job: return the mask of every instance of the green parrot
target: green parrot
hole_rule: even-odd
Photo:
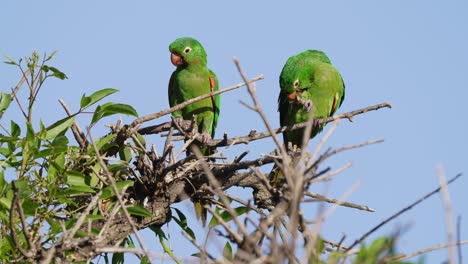
[[[328,57],[322,51],[314,50],[307,50],[289,58],[283,68],[279,80],[281,90],[278,99],[278,110],[280,113],[280,126],[287,126],[308,121],[310,113],[315,120],[332,116],[342,104],[345,96],[345,86],[342,78],[340,74],[332,65]],[[284,144],[288,147],[288,142],[299,147],[303,147],[302,143],[304,135],[304,128],[292,131],[287,131],[283,133]],[[324,125],[318,125],[314,123],[311,133],[310,138],[314,137],[323,129]]]
[[[195,39],[188,37],[183,37],[177,39],[168,46],[171,53],[171,62],[176,68],[170,78],[168,89],[169,104],[172,107],[195,97],[219,90],[219,86],[217,77],[214,72],[207,67],[207,55],[202,45]],[[216,95],[193,103],[180,110],[176,111],[172,113],[179,125],[182,120],[191,120],[193,115],[197,115],[196,123],[198,127],[198,131],[202,137],[202,143],[206,143],[210,139],[214,137],[220,110],[220,96]],[[203,203],[195,202],[195,209],[198,219],[202,218],[203,226],[206,222],[206,211],[203,207]],[[203,146],[200,150],[204,156],[210,155],[211,149]]]

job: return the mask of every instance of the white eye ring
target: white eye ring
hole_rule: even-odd
[[[191,47],[185,47],[184,52],[186,54],[190,53],[192,49]]]
[[[296,80],[293,84],[294,88],[298,88],[299,86],[299,80]]]

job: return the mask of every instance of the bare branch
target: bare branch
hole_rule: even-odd
[[[186,101],[180,104],[165,110],[145,116],[139,118],[132,122],[129,128],[133,128],[140,124],[160,117],[181,109],[193,103],[215,95],[216,95],[239,88],[249,83],[264,79],[264,75],[260,75],[245,82],[235,85],[213,92],[196,97]]]
[[[16,231],[14,217],[14,211],[15,207],[18,207],[18,212],[22,211],[22,207],[18,205],[19,198],[18,189],[17,189],[14,181],[12,182],[13,192],[13,199],[12,204],[10,208],[10,213],[9,217],[10,225],[10,232],[14,242],[15,246],[25,258],[29,259],[33,257],[34,253],[29,250],[27,251],[22,247],[18,239],[18,237]],[[23,229],[27,229],[27,226],[23,226]],[[28,245],[30,242],[29,240]]]
[[[400,210],[396,213],[387,218],[376,226],[367,232],[354,242],[345,252],[349,252],[355,246],[360,243],[367,237],[374,232],[387,223],[396,218],[405,212],[411,210],[413,207],[422,202],[431,196],[437,193],[441,190],[441,187],[436,188],[436,189],[425,195],[408,206]],[[458,174],[447,182],[447,185],[453,182],[463,175],[461,174],[462,173]]]
[[[312,192],[304,192],[305,195],[313,198],[320,201],[324,201],[330,203],[332,203],[347,207],[353,208],[370,212],[375,212],[375,210],[367,206],[357,204],[331,198],[326,197],[322,195]]]
[[[460,214],[457,218],[457,248],[458,262],[459,264],[463,263],[463,259],[461,245],[460,243],[461,239],[461,217]]]
[[[204,145],[211,147],[222,147],[231,145],[242,144],[269,137],[273,134],[277,134],[282,133],[286,131],[291,131],[299,129],[305,128],[309,122],[302,122],[304,123],[299,123],[292,126],[286,126],[275,129],[273,129],[273,132],[266,131],[258,133],[254,132],[255,133],[250,132],[245,136],[239,136],[226,139],[216,139],[210,140]],[[379,104],[337,115],[328,118],[318,119],[316,124],[324,124],[340,119],[348,119],[353,117],[367,112],[372,111],[378,110],[382,108],[391,108],[391,103],[382,103]],[[171,126],[171,122],[167,122],[154,126],[146,127],[139,130],[138,132],[143,135],[148,134],[156,134],[164,131],[168,131]],[[184,120],[183,127],[189,127],[190,120]],[[201,135],[196,139],[201,143]]]
[[[85,136],[80,127],[76,121],[74,121],[71,127],[72,131],[76,141],[77,141],[81,148],[85,149],[87,147],[88,143]],[[72,116],[73,115],[68,107],[65,102],[61,99],[59,99],[60,104],[61,104],[68,116]]]
[[[112,176],[108,170],[108,168],[102,159],[99,153],[99,151],[94,141],[90,132],[88,131],[92,144],[96,154],[97,159],[100,164],[112,187],[113,191],[116,196],[118,201],[120,204],[122,208],[122,210],[128,222],[132,228],[133,232],[137,239],[143,251],[148,258],[149,263],[153,263],[153,262],[149,253],[141,237],[138,232],[138,230],[129,213],[127,209],[120,193],[116,184],[115,180]]]
[[[454,235],[454,229],[452,215],[452,205],[444,170],[440,164],[437,168],[437,175],[441,191],[440,191],[445,211],[446,224],[447,230],[447,236],[448,244],[455,244]],[[455,247],[448,247],[448,264],[455,264]]]
[[[398,256],[392,259],[392,260],[399,261],[403,261],[414,257],[420,255],[433,251],[444,248],[448,248],[458,246],[464,245],[468,244],[468,240],[463,240],[465,241],[460,241],[456,243],[450,244],[440,244],[421,250],[417,251],[413,253],[401,256]]]

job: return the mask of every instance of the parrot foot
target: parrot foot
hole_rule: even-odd
[[[201,142],[203,144],[207,144],[209,140],[213,139],[212,138],[210,134],[208,134],[205,130],[201,135],[201,139],[202,137]]]
[[[183,117],[179,116],[173,118],[173,122],[177,129],[183,129],[184,120]]]
[[[319,121],[319,119],[314,118],[313,120],[312,127],[315,128],[319,127],[321,125]]]
[[[310,112],[310,111],[312,108],[312,101],[310,100],[306,100],[303,104],[304,109],[306,112]]]

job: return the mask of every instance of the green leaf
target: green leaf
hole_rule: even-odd
[[[107,88],[100,90],[93,93],[92,95],[88,96],[83,95],[81,99],[80,106],[81,109],[84,109],[90,106],[99,101],[105,97],[119,91],[119,90],[111,88]]]
[[[3,56],[9,61],[5,62],[5,63],[13,65],[18,65],[10,56],[6,55]]]
[[[33,216],[37,211],[37,207],[38,209],[41,205],[33,201],[32,201],[30,197],[26,197],[22,202],[22,205],[23,211],[26,217]]]
[[[166,243],[164,240],[168,240],[167,239],[164,233],[159,227],[151,226],[150,227],[150,228],[159,238],[160,243],[163,248],[165,253],[169,254],[173,260],[177,263],[181,263],[174,254],[172,250]]]
[[[117,103],[118,104],[113,104],[108,106],[105,110],[106,110],[106,113],[113,114],[122,114],[129,115],[133,116],[138,117],[138,114],[135,109],[131,106],[127,104],[123,104]]]
[[[232,216],[226,211],[221,212],[219,215],[222,219],[224,222],[228,222],[232,220]],[[239,206],[241,207],[234,208],[234,209],[238,216],[239,216],[245,213],[250,210],[248,208],[244,206]],[[209,227],[213,227],[219,224],[218,220],[214,217],[212,217],[209,223]]]
[[[230,243],[228,242],[226,242],[226,243],[223,250],[223,256],[225,259],[230,261],[233,260],[232,248]]]
[[[25,178],[21,178],[18,180],[14,181],[15,185],[18,190],[18,195],[20,199],[23,199],[27,197],[31,194],[31,186],[29,181]]]
[[[68,78],[65,73],[64,73],[57,69],[57,68],[45,65],[43,65],[43,69],[47,67],[47,71],[45,70],[46,72],[50,70],[53,74],[51,75],[59,79],[63,80]]]
[[[124,257],[124,253],[113,253],[112,258],[112,264],[124,264],[125,261]]]
[[[69,141],[67,137],[65,136],[56,136],[52,142],[52,146],[56,148],[65,147],[68,145]]]
[[[49,60],[53,59],[53,57],[57,54],[58,50],[56,50],[52,52],[51,55],[49,55],[45,61],[49,61]]]
[[[60,192],[60,195],[63,196],[75,194],[88,193],[95,193],[96,191],[91,188],[87,186],[73,186],[66,189],[65,188],[63,192]]]
[[[179,209],[175,208],[173,208],[176,212],[179,218],[178,219],[174,216],[172,217],[176,222],[189,236],[195,240],[196,240],[195,234],[192,229],[188,226],[187,218],[186,217]]]
[[[94,193],[96,192],[92,189],[88,187],[69,187],[67,188],[58,190],[55,195],[54,197],[59,199],[62,203],[65,203],[65,200],[64,200],[59,197],[65,197],[71,195],[87,193]]]
[[[148,211],[148,210],[141,206],[136,205],[132,205],[132,206],[127,207],[127,211],[132,215],[135,215],[145,217],[149,217],[153,215]]]
[[[126,161],[126,162],[130,162],[132,158],[132,155],[131,148],[127,146],[121,149],[120,149],[119,153],[120,159]]]
[[[27,129],[26,138],[29,143],[29,147],[34,146],[35,139],[35,137],[36,139],[34,130],[32,126],[28,121],[27,124]]]
[[[87,215],[86,217],[86,221],[104,220],[105,219],[104,216],[100,215]]]
[[[47,132],[45,138],[47,140],[53,139],[57,137],[60,134],[68,129],[73,123],[75,119],[74,115],[70,117],[66,118],[57,122],[53,124],[47,128]]]
[[[11,121],[11,135],[12,137],[17,138],[21,133],[21,129],[19,125],[17,124],[12,120]]]
[[[133,141],[135,145],[139,146],[140,143],[145,149],[146,147],[146,141],[144,137],[140,134],[139,133],[135,133],[136,137],[136,139],[132,137]],[[138,139],[138,143],[137,141]]]
[[[101,200],[107,199],[115,195],[111,186],[107,186],[102,190],[102,194],[100,198]],[[117,188],[120,193],[124,188],[126,188],[131,186],[135,183],[132,181],[121,181],[116,183]]]
[[[9,106],[11,102],[11,95],[7,93],[1,92],[0,95],[1,96],[0,101],[0,112],[4,112]]]
[[[48,175],[47,175],[49,183],[53,183],[60,172],[63,171],[65,162],[65,155],[66,154],[62,153],[61,154],[57,156],[53,161],[52,159],[49,163],[48,170]]]
[[[135,244],[131,236],[128,236],[126,240],[127,244],[129,248],[135,248]]]
[[[3,207],[9,210],[10,210],[11,204],[12,204],[12,200],[7,198],[8,197],[1,197],[0,200],[0,205],[3,205]]]
[[[141,260],[140,264],[148,264],[149,262],[149,260],[147,256],[144,256]]]
[[[112,115],[116,114],[120,114],[131,115],[137,117],[138,115],[135,109],[131,106],[126,104],[114,103],[109,102],[109,103],[104,104],[97,107],[92,118],[92,122],[93,124],[100,120],[101,118]]]
[[[67,171],[66,174],[67,177],[66,182],[69,186],[78,187],[82,186],[89,187],[88,183],[87,185],[86,182],[86,176],[83,174],[77,171]]]
[[[116,138],[116,134],[109,134],[105,136],[100,138],[95,142],[96,146],[97,149],[100,150],[115,138]],[[90,153],[94,153],[94,149],[92,148],[88,148],[92,150],[88,151]]]

